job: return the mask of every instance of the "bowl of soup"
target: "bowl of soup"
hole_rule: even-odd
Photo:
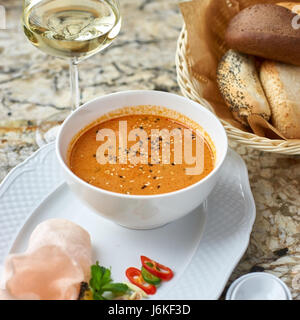
[[[122,226],[135,229],[149,229],[159,227],[185,216],[203,203],[217,183],[227,153],[228,143],[225,131],[217,117],[199,104],[178,95],[156,91],[125,91],[104,96],[87,103],[71,114],[62,125],[57,139],[56,152],[67,182],[73,192],[99,215]]]

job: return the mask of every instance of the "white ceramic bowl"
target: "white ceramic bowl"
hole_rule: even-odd
[[[87,103],[75,111],[66,119],[61,128],[57,140],[57,156],[62,167],[68,184],[76,195],[102,216],[116,223],[129,228],[138,229],[149,229],[161,226],[184,216],[201,204],[211,192],[218,180],[221,168],[227,154],[228,144],[226,133],[218,119],[210,112],[199,104],[180,96],[168,93],[155,91],[127,91],[104,96]],[[78,178],[69,168],[67,164],[67,151],[72,138],[82,129],[108,112],[127,106],[138,106],[140,105],[154,105],[172,109],[188,117],[198,123],[209,135],[215,146],[216,152],[216,162],[214,170],[205,178],[197,183],[184,189],[174,192],[159,195],[143,196],[126,195],[107,191],[93,186]]]

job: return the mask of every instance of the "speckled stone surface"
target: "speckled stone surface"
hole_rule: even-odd
[[[20,23],[21,0],[0,0],[0,4],[5,6],[7,11],[7,30],[0,30],[0,182],[10,170],[25,159],[37,149],[36,138],[36,126],[49,127],[56,125],[69,110],[69,93],[68,64],[64,61],[48,56],[31,46],[24,37]],[[180,93],[176,80],[176,73],[174,59],[177,39],[182,25],[182,20],[176,0],[120,0],[124,21],[121,34],[109,49],[83,62],[80,67],[81,104],[102,94],[131,89],[152,89]],[[247,252],[234,272],[228,284],[237,277],[252,271],[265,271],[276,275],[285,281],[291,290],[295,299],[300,299],[300,157],[290,157],[255,151],[239,145],[230,144],[242,156],[248,166],[250,181],[257,208],[257,217]]]

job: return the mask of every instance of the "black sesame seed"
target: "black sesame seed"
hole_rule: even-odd
[[[140,188],[143,189],[144,189],[148,186],[144,185]]]

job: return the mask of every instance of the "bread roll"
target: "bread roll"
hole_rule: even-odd
[[[272,112],[272,123],[287,139],[300,139],[300,67],[290,65],[272,61],[266,61],[261,65],[260,74],[260,79],[270,104]]]
[[[219,88],[226,103],[232,112],[234,117],[240,122],[245,125],[248,125],[247,118],[250,114],[257,114],[263,116],[268,122],[271,114],[269,105],[260,82],[258,74],[256,70],[254,57],[242,54],[232,50],[229,50],[224,56],[219,64],[217,72],[217,80]]]
[[[296,65],[300,65],[300,30],[294,29],[292,23],[296,15],[290,10],[282,6],[271,4],[257,4],[240,11],[230,22],[225,35],[225,40],[228,46],[233,49],[244,53],[259,56],[267,59],[290,63]]]

